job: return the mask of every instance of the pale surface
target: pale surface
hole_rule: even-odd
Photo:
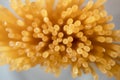
[[[8,67],[9,66],[3,66],[1,67],[0,68],[0,80],[93,80],[92,76],[90,74],[86,75],[81,75],[83,76],[74,79],[71,77],[70,68],[66,69],[63,69],[61,74],[60,77],[56,78],[56,76],[55,78],[53,74],[47,73],[44,72],[43,68],[38,67],[40,66],[36,66],[36,67],[31,69],[27,71],[17,72],[13,71],[15,72],[11,72]],[[113,22],[115,23],[116,27],[116,29],[120,29],[120,8],[119,10],[120,6],[120,0],[108,0],[108,2],[106,4],[106,8],[109,14],[113,15],[114,19]],[[98,71],[97,71],[99,75],[99,80],[114,80],[116,79],[112,78],[111,79],[106,77],[106,76]],[[7,7],[8,9],[9,7],[8,1],[10,0],[0,0],[0,5],[3,5]]]

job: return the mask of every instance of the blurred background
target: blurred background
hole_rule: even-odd
[[[80,77],[75,78],[73,79],[71,76],[71,74],[70,67],[66,68],[68,69],[63,69],[60,76],[57,79],[53,74],[49,73],[45,73],[43,67],[42,69],[39,65],[35,67],[30,69],[31,70],[19,72],[13,71],[12,73],[9,69],[9,66],[7,65],[4,66],[0,66],[0,80],[89,80],[93,80],[93,78],[91,74],[84,74]],[[116,29],[120,29],[120,8],[119,10],[120,6],[120,0],[108,0],[106,4],[105,3],[106,9],[108,12],[108,14],[113,15],[113,19],[114,17],[113,22],[115,23],[116,27]],[[116,80],[113,78],[107,78],[107,76],[106,76],[97,70],[97,72],[99,75],[99,80]],[[0,0],[0,5],[2,5],[9,9],[10,11],[11,9],[9,5],[9,0]],[[89,0],[85,0],[87,1]]]

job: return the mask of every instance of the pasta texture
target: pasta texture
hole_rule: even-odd
[[[32,2],[29,0],[25,0],[25,3],[21,0],[10,0],[10,4],[15,13],[10,12],[9,10],[2,6],[0,6],[0,65],[10,64],[10,70],[15,70],[19,71],[23,70],[27,70],[37,65],[44,66],[46,72],[50,72],[55,73],[56,77],[60,74],[61,68],[65,68],[70,65],[71,67],[71,73],[74,78],[81,75],[83,73],[90,73],[94,76],[94,80],[98,80],[98,76],[94,67],[96,66],[100,71],[110,77],[114,77],[117,79],[115,80],[120,80],[120,30],[115,30],[114,27],[114,23],[109,22],[112,20],[112,16],[108,15],[107,12],[104,7],[104,2],[105,4],[106,0],[98,0],[94,1],[92,0],[88,0],[87,4],[83,5],[84,1],[85,0],[58,0],[58,3],[54,0],[36,0]]]

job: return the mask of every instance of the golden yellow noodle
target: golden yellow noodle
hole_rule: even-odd
[[[58,0],[58,2],[55,6],[55,0],[34,0],[36,1],[32,2],[29,0],[25,0],[25,3],[20,0],[10,0],[10,4],[18,16],[16,16],[13,14],[7,9],[2,6],[0,6],[0,65],[2,65],[9,64],[11,70],[15,70],[19,71],[23,70],[27,70],[39,64],[39,65],[47,67],[46,68],[46,72],[52,72],[56,74],[57,77],[60,73],[60,69],[66,67],[69,65],[73,66],[72,67],[72,76],[75,77],[82,75],[81,70],[85,73],[91,73],[93,76],[95,80],[99,79],[98,78],[97,74],[91,64],[95,64],[101,72],[111,77],[114,76],[118,80],[120,79],[120,43],[119,45],[120,39],[120,30],[114,30],[114,24],[109,22],[112,18],[111,16],[107,15],[107,13],[104,7],[104,4],[106,0],[96,0],[96,2],[92,1],[94,0],[89,0],[87,4],[83,6],[82,5],[84,1],[85,0]]]

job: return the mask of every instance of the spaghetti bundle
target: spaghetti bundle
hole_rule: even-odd
[[[7,9],[2,6],[0,6],[0,65],[2,65],[9,64],[11,70],[15,70],[19,71],[23,70],[27,70],[37,65],[45,66],[46,70],[46,72],[50,72],[55,73],[57,77],[60,73],[60,69],[66,67],[70,65],[72,68],[72,76],[75,77],[80,76],[83,72],[87,74],[87,73],[91,73],[93,76],[95,80],[99,79],[92,65],[95,64],[98,69],[105,74],[110,77],[114,76],[118,80],[120,79],[120,43],[119,45],[120,39],[120,30],[114,30],[114,23],[111,23],[112,18],[113,17],[108,15],[104,7],[104,4],[106,0],[97,0],[94,2],[93,0],[89,0],[87,4],[83,6],[84,0],[58,0],[57,4],[55,6],[55,0],[34,0],[36,1],[32,2],[29,0],[25,0],[25,2],[22,2],[22,0],[10,0],[10,4],[13,10],[16,12],[17,16],[12,13]]]

